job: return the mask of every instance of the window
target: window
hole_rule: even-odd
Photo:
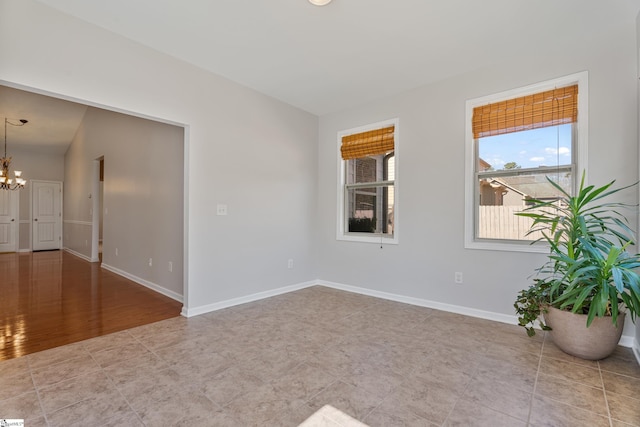
[[[337,239],[381,243],[397,243],[397,160],[398,130],[396,119],[338,133],[340,186],[339,190]]]
[[[551,179],[571,194],[574,190],[576,180],[586,163],[586,141],[587,77],[586,72],[488,97],[467,101],[466,194],[465,244],[468,248],[534,251],[545,251],[543,247],[533,247],[529,244],[540,236],[533,234],[527,235],[532,220],[514,215],[527,207],[531,198],[553,201],[559,198],[558,192],[546,179]]]

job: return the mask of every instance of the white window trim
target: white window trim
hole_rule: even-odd
[[[337,135],[337,168],[339,176],[337,182],[337,215],[336,240],[380,244],[398,244],[400,216],[399,201],[399,145],[400,135],[398,118],[394,118],[350,129],[339,131]],[[392,238],[382,234],[365,235],[365,234],[348,233],[345,229],[345,196],[346,162],[342,159],[340,150],[343,136],[359,133],[391,126],[395,125],[394,136],[394,171],[395,175],[394,182],[394,232]]]
[[[588,129],[588,72],[584,71],[562,77],[466,101],[465,165],[465,248],[470,249],[493,250],[520,252],[548,253],[549,249],[547,245],[540,243],[535,245],[525,241],[504,241],[476,240],[474,235],[475,221],[475,196],[474,177],[475,143],[472,130],[472,115],[475,107],[544,91],[573,84],[578,84],[578,121],[576,127],[576,140],[572,149],[576,151],[574,158],[576,163],[574,169],[574,179],[578,181],[587,167]]]

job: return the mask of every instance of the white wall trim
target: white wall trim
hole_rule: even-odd
[[[339,283],[324,281],[320,280],[317,284],[323,286],[360,294],[379,298],[413,305],[435,309],[458,314],[510,324],[517,324],[517,317],[514,315],[508,315],[470,308],[466,307],[406,296],[368,289]]]
[[[63,249],[90,262],[100,262],[99,256],[93,257],[88,255],[84,255],[70,249],[64,246]],[[69,225],[69,224],[82,226],[85,227],[91,227],[94,225],[89,221],[75,220],[63,219],[63,225]],[[63,241],[64,243],[64,238]]]
[[[66,224],[71,224],[87,226],[92,226],[92,223],[89,221],[71,220],[63,220],[63,223]]]
[[[319,280],[317,284],[323,286],[374,297],[440,310],[503,323],[517,325],[518,323],[517,316],[492,312],[466,307],[406,296],[373,290],[337,283]],[[637,342],[634,343],[635,340],[633,336],[623,335],[620,340],[619,345],[625,347],[634,347],[635,352],[640,364],[640,350]]]
[[[243,297],[234,298],[216,303],[190,308],[183,307],[181,314],[186,317],[190,317],[215,311],[234,306],[260,300],[279,295],[299,290],[319,284],[315,281],[311,281],[287,286],[271,290],[248,295]]]
[[[631,348],[633,349],[634,347],[635,338],[633,336],[627,335],[622,335],[618,344],[619,345],[624,347]]]
[[[63,250],[75,256],[85,260],[89,262],[93,262],[89,256],[88,258],[88,256],[78,252],[66,247],[63,247]]]
[[[101,197],[102,195],[100,191],[100,168],[101,160],[99,159],[105,156],[101,156],[100,158],[94,159],[91,163],[93,168],[91,192],[91,202],[92,206],[90,211],[91,217],[91,259],[99,259],[99,237],[101,210]]]
[[[107,270],[124,277],[130,280],[148,288],[166,296],[182,303],[183,301],[183,297],[177,293],[152,282],[146,280],[104,263],[102,263],[101,267]]]
[[[493,312],[417,298],[368,289],[339,283],[321,280],[314,280],[244,296],[192,308],[183,307],[181,315],[185,317],[191,317],[239,305],[264,299],[314,286],[322,286],[373,297],[454,313],[514,325],[518,325],[517,316]],[[632,348],[640,365],[640,345],[633,336],[623,335],[618,345]]]

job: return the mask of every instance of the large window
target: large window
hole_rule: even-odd
[[[397,177],[397,121],[389,121],[361,128],[340,132],[338,136],[340,152],[340,182],[338,211],[338,239],[359,241],[397,243],[397,199],[396,195]]]
[[[529,243],[541,236],[527,233],[532,222],[527,218],[514,215],[527,207],[532,199],[554,201],[560,198],[558,190],[548,182],[549,178],[572,194],[579,171],[586,163],[586,72],[573,76],[467,102],[467,161],[467,202],[465,238],[466,247],[477,248],[531,250]]]

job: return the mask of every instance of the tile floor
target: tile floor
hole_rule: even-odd
[[[599,362],[586,362],[563,354],[542,333],[531,339],[518,327],[374,298],[321,287],[311,288],[191,318],[175,318],[14,359],[0,363],[0,418],[25,418],[27,426],[296,426],[327,403],[371,426],[640,426],[640,369],[630,349],[620,348],[614,356]]]

